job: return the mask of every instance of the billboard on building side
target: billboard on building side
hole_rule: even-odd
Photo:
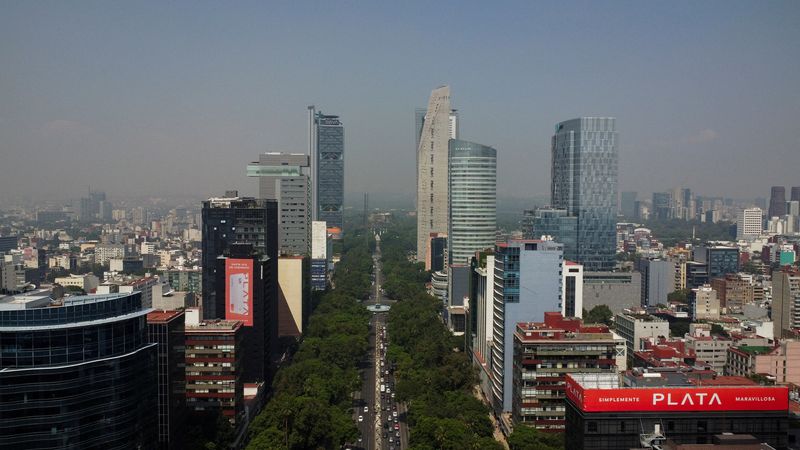
[[[242,321],[244,326],[253,326],[253,272],[254,268],[252,260],[244,259],[236,259],[228,258],[225,264],[226,292],[226,312],[225,316],[226,320],[237,320]]]
[[[788,386],[716,386],[712,387],[694,386],[661,387],[653,388],[623,388],[607,389],[585,388],[578,381],[567,375],[566,380],[566,394],[569,400],[585,412],[674,412],[729,411],[788,411]]]

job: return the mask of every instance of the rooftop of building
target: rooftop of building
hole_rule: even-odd
[[[744,345],[742,346],[735,347],[735,349],[745,353],[756,355],[761,354],[767,354],[773,351],[775,347],[767,346],[752,346]]]
[[[186,325],[186,333],[199,333],[213,331],[217,331],[221,332],[228,331],[234,331],[242,327],[242,322],[237,320],[212,320],[208,321],[202,321],[196,325]]]
[[[666,320],[646,313],[626,312],[624,313],[618,314],[618,316],[622,316],[634,321],[645,322],[667,322]]]
[[[662,387],[756,387],[761,385],[745,377],[733,376],[715,376],[714,371],[705,371],[707,376],[698,376],[699,372],[670,368],[636,368],[620,374],[610,373],[571,373],[566,375],[584,388],[589,389],[628,389]]]
[[[518,339],[524,342],[542,341],[577,340],[598,340],[605,339],[609,340],[613,339],[608,327],[600,324],[584,324],[580,318],[568,317],[563,317],[560,312],[544,312],[544,322],[523,322],[517,323],[515,333]]]
[[[12,295],[0,296],[0,310],[16,310],[45,307],[50,305],[51,298],[51,293],[49,289],[45,289]]]
[[[184,313],[183,311],[175,310],[157,310],[147,313],[147,323],[165,323],[183,315]]]
[[[69,296],[56,300],[51,299],[51,294],[49,290],[39,290],[25,293],[0,297],[0,310],[19,310],[68,306],[97,303],[129,296],[132,293],[117,293],[94,295],[83,295]]]

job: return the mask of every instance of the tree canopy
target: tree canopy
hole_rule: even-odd
[[[279,370],[273,382],[273,395],[263,410],[250,424],[248,449],[308,449],[339,448],[345,443],[356,441],[358,431],[352,419],[351,393],[361,388],[357,365],[368,349],[369,313],[357,300],[368,295],[370,283],[372,236],[367,231],[354,231],[346,236],[342,246],[344,252],[334,274],[335,289],[323,294],[310,318],[301,342],[292,362]]]

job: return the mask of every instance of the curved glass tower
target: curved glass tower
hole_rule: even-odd
[[[0,298],[0,419],[0,449],[101,448],[105,449],[152,448],[157,441],[156,344],[148,342],[146,316],[150,309],[142,308],[141,293],[135,293],[67,297],[57,303],[52,302],[47,294],[15,296]]]
[[[467,264],[476,251],[494,247],[496,236],[496,149],[476,143],[451,138],[449,142],[449,201],[448,260],[450,264]]]

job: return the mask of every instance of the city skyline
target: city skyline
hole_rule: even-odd
[[[675,5],[636,5],[614,2],[601,9],[571,2],[555,11],[524,3],[485,12],[473,4],[460,8],[432,7],[453,29],[455,39],[424,47],[437,34],[415,4],[311,9],[302,5],[274,7],[251,5],[219,12],[208,6],[150,4],[90,7],[86,4],[11,4],[0,20],[1,54],[9,63],[0,84],[0,155],[0,190],[4,199],[19,196],[77,198],[90,183],[116,197],[123,195],[211,195],[230,187],[255,196],[254,186],[241,174],[241,164],[266,151],[302,151],[306,146],[305,105],[314,104],[343,116],[347,124],[346,192],[399,193],[413,199],[413,113],[433,86],[451,85],[465,138],[503,149],[504,158],[498,165],[498,196],[522,198],[548,194],[547,157],[552,124],[564,117],[610,115],[618,118],[622,135],[619,190],[645,192],[687,186],[708,196],[767,197],[772,185],[796,186],[793,169],[800,161],[793,121],[800,109],[793,77],[800,63],[789,55],[800,36],[795,26],[800,10],[796,3],[705,3],[685,9]],[[286,26],[301,17],[329,40],[314,39]],[[766,176],[747,176],[749,168],[762,163],[765,156],[777,162]],[[202,34],[206,29],[237,29],[235,35]],[[219,176],[209,182],[202,176],[211,166]],[[130,169],[130,177],[119,177],[118,166]],[[599,51],[583,47],[590,37]],[[413,36],[400,45],[396,36]],[[86,67],[104,67],[102,71],[86,72]],[[431,69],[418,71],[417,60]]]

